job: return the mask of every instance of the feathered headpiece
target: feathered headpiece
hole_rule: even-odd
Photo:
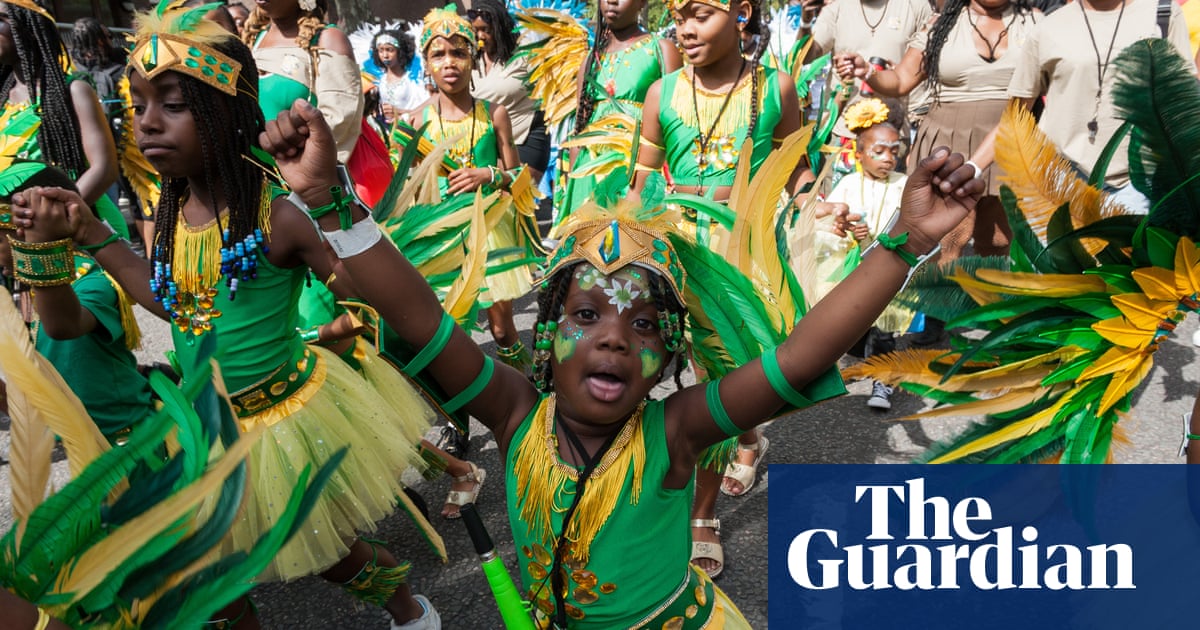
[[[559,270],[585,260],[607,276],[628,265],[636,265],[655,272],[667,280],[680,303],[684,304],[685,271],[667,235],[679,221],[678,211],[673,213],[660,203],[653,203],[646,207],[632,201],[604,195],[598,192],[596,198],[600,201],[589,201],[575,211],[563,226],[561,243],[548,261],[546,277],[550,277]],[[622,185],[627,179],[623,169],[603,181],[602,186]],[[647,196],[643,194],[643,201],[648,201]]]
[[[730,11],[731,5],[731,0],[667,0],[667,7],[669,11],[676,11],[681,10],[689,4],[693,2],[708,5],[726,12]]]
[[[476,35],[470,23],[456,12],[454,5],[449,5],[445,8],[439,9],[435,8],[430,10],[423,19],[423,27],[420,39],[420,46],[423,53],[432,40],[439,37],[449,40],[456,36],[463,38],[468,43],[473,55],[476,47]]]
[[[34,0],[6,0],[6,4],[19,7],[33,12],[44,17],[53,23],[55,20],[52,14],[46,9],[41,6]]]
[[[221,6],[219,2],[192,8],[183,7],[185,0],[162,0],[155,10],[137,15],[136,21],[137,29],[132,53],[129,58],[130,67],[149,80],[164,72],[173,71],[186,74],[232,96],[237,94],[237,81],[242,65],[213,47],[214,43],[235,37],[211,20],[204,19],[208,12]]]
[[[859,101],[848,107],[843,115],[847,128],[853,133],[859,133],[873,126],[887,121],[890,111],[888,107],[879,98],[868,98]]]

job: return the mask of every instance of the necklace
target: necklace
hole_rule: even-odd
[[[725,95],[721,105],[706,133],[702,133],[697,139],[699,151],[697,156],[699,187],[703,190],[703,183],[704,173],[710,161],[709,154],[709,147],[719,123],[740,83],[746,69],[747,63],[743,58],[736,77],[730,89]],[[697,94],[698,88],[695,73],[695,68],[693,68],[692,85],[692,100],[698,131],[704,127],[701,119]],[[750,98],[755,99],[757,95],[752,94]]]
[[[878,222],[881,218],[884,205],[887,199],[887,192],[891,182],[890,177],[885,177],[883,188],[880,194],[875,214],[871,217],[863,217],[863,221],[869,224],[871,218]],[[866,183],[869,178],[873,184],[879,181],[869,177],[864,170],[860,179],[860,201],[863,208],[869,207],[867,196]],[[873,185],[872,192],[878,187]]]
[[[462,168],[474,166],[472,152],[475,142],[476,120],[475,121],[476,100],[472,95],[470,109],[462,121],[451,121],[460,122],[466,121],[470,129],[469,141],[465,148],[460,149],[458,143],[449,150],[452,159]],[[440,141],[446,140],[445,124],[442,113],[442,105],[440,97],[437,102],[436,110],[438,118]]]
[[[866,14],[865,3],[860,1],[859,4],[860,9],[864,22],[870,31],[871,36],[875,36],[877,28],[878,28],[886,16],[889,5],[889,2],[885,1],[884,6],[878,18],[873,25]]]
[[[966,10],[967,20],[975,32],[980,38],[988,49],[988,56],[979,55],[987,62],[992,63],[997,60],[996,51],[1000,44],[1008,34],[1009,30],[1017,15],[1016,11],[1014,11],[1008,22],[998,34],[995,43],[991,42],[983,32],[979,28],[976,21],[972,17],[972,13],[968,7]]]
[[[1098,118],[1103,89],[1103,83],[1120,26],[1126,2],[1122,1],[1108,49],[1103,61],[1101,61],[1098,45],[1086,11],[1081,1],[1079,4],[1095,54],[1097,65],[1097,87],[1093,117],[1087,124],[1089,136],[1089,142],[1094,143],[1098,132]]]

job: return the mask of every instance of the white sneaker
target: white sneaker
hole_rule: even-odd
[[[421,617],[409,621],[400,626],[393,620],[390,626],[391,630],[441,630],[442,626],[440,616],[437,611],[426,597],[422,595],[413,595],[413,599],[417,601],[422,607],[425,610]]]
[[[871,408],[883,410],[890,410],[891,406],[890,397],[894,391],[892,387],[886,385],[879,381],[873,381],[872,395],[867,401],[867,406]]]
[[[1197,330],[1192,337],[1192,342],[1194,346],[1200,347],[1200,330]]]

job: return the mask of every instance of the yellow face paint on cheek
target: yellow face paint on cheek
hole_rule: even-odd
[[[554,349],[555,357],[559,363],[566,361],[574,354],[578,342],[584,338],[583,329],[565,323],[560,325],[555,335],[554,342]]]
[[[650,378],[656,375],[660,370],[662,366],[662,355],[649,348],[644,347],[640,350],[639,354],[642,366],[642,376],[645,378]]]

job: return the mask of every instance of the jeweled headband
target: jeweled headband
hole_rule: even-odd
[[[474,54],[476,36],[474,30],[469,22],[464,18],[456,13],[454,5],[449,5],[444,9],[431,9],[424,18],[420,44],[423,53],[434,39],[440,37],[449,40],[455,36],[463,37]]]
[[[211,44],[234,38],[229,32],[204,16],[213,9],[222,5],[215,3],[189,9],[182,7],[184,0],[162,0],[155,10],[138,15],[135,21],[137,29],[132,53],[129,58],[129,65],[146,79],[151,79],[164,72],[171,71],[186,74],[230,95],[237,95],[237,79],[242,67],[240,63],[214,48]]]
[[[399,40],[394,36],[387,34],[380,34],[375,41],[375,46],[377,47],[381,45],[389,45],[399,48]]]
[[[731,6],[732,0],[667,0],[667,7],[668,11],[678,11],[682,9],[693,2],[710,6],[728,12],[731,10]]]
[[[638,216],[639,206],[631,202],[623,201],[618,203],[615,210],[604,209],[590,202],[572,213],[572,217],[565,226],[561,242],[548,262],[547,279],[563,267],[585,260],[607,276],[628,265],[636,265],[656,272],[667,280],[680,303],[685,304],[683,290],[686,278],[684,270],[664,231],[655,228],[660,225],[669,230],[672,223],[665,215],[650,217]]]

